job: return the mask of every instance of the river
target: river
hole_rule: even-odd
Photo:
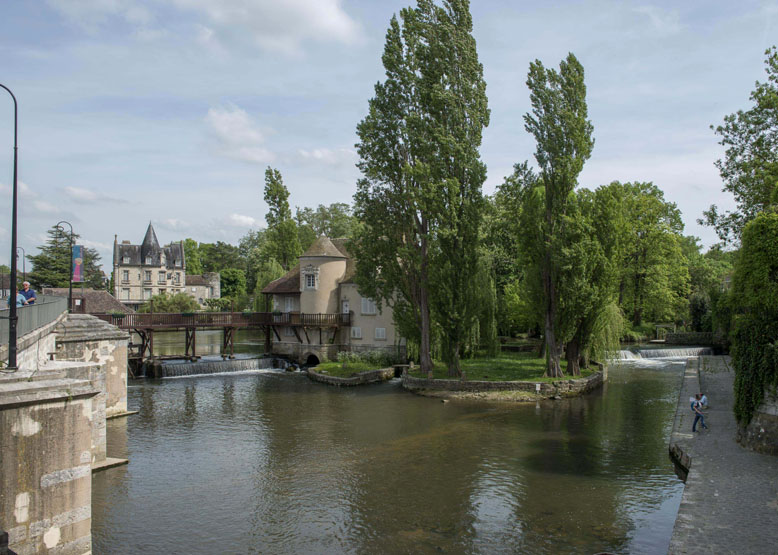
[[[139,415],[108,421],[108,455],[130,458],[129,465],[100,472],[93,479],[93,541],[95,553],[433,553],[546,553],[569,552],[666,553],[683,487],[675,475],[666,450],[679,390],[683,360],[625,360],[611,367],[609,381],[602,390],[581,398],[528,404],[445,403],[404,392],[397,381],[357,389],[335,388],[311,382],[304,375],[267,371],[130,382],[128,403]]]

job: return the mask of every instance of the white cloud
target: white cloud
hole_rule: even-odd
[[[168,218],[170,219],[165,219],[158,222],[159,227],[173,231],[189,231],[192,227],[190,223],[186,221],[178,219],[172,218]]]
[[[48,202],[40,200],[33,201],[33,206],[38,213],[43,214],[58,214],[62,211],[56,206]]]
[[[352,150],[344,148],[335,149],[321,148],[317,148],[309,151],[301,149],[298,151],[300,156],[305,160],[320,162],[330,165],[336,165],[345,162],[349,162],[353,163],[356,159],[357,153]]]
[[[234,227],[245,228],[256,228],[260,226],[260,221],[250,216],[234,213],[228,216],[225,222]]]
[[[85,188],[67,186],[63,188],[63,190],[66,196],[73,200],[85,203],[112,202],[120,203],[125,202],[121,199]]]
[[[265,164],[274,160],[275,155],[263,146],[265,139],[262,133],[247,113],[239,107],[232,105],[227,107],[211,108],[205,118],[211,132],[218,144],[218,149],[221,155],[230,158],[255,163]]]
[[[18,179],[17,184],[17,192],[18,198],[33,198],[38,195],[24,182]],[[0,194],[5,195],[12,195],[12,185],[10,184],[0,183]],[[9,203],[10,205],[10,198]]]
[[[634,9],[634,11],[647,17],[656,32],[661,36],[667,36],[674,35],[682,31],[684,26],[680,21],[680,17],[677,11],[663,10],[655,6],[642,6]]]
[[[242,32],[248,34],[251,40],[264,49],[289,54],[299,54],[302,43],[310,40],[317,41],[333,41],[351,45],[362,37],[360,26],[343,9],[341,0],[224,0],[217,2],[210,0],[172,0],[172,3],[182,9],[201,14],[207,18],[209,23],[208,27],[226,39]]]
[[[153,15],[143,3],[136,0],[46,0],[49,5],[73,23],[92,32],[112,18],[118,17],[133,25],[140,26],[145,26],[151,23],[154,19]]]
[[[112,248],[112,246],[98,241],[93,241],[82,238],[78,238],[77,242],[89,248],[95,249],[99,251],[110,251]]]

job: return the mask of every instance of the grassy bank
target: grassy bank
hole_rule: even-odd
[[[506,352],[494,357],[487,357],[461,360],[462,369],[465,373],[468,380],[479,381],[540,381],[549,382],[558,380],[558,378],[544,378],[545,366],[545,359],[537,357],[535,353],[529,352]],[[446,364],[442,362],[436,362],[434,369],[434,379],[450,379]],[[582,378],[590,375],[596,370],[595,366],[588,369],[582,369]],[[426,375],[421,375],[416,366],[415,372],[411,372],[412,376],[426,378]],[[566,360],[561,361],[563,371],[566,371]],[[569,379],[570,375],[564,378]]]
[[[337,362],[324,362],[312,369],[318,373],[323,373],[331,376],[349,378],[354,374],[359,372],[380,369],[374,365],[368,362],[351,362],[343,363],[335,361]]]

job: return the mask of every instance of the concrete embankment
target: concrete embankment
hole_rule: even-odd
[[[341,386],[356,386],[382,382],[391,379],[395,376],[395,369],[392,367],[362,372],[350,377],[338,377],[316,372],[315,368],[309,368],[306,373],[311,380],[330,385]]]
[[[733,374],[729,357],[715,356],[703,356],[687,361],[669,447],[672,458],[685,467],[688,474],[670,545],[669,552],[675,554],[716,553],[776,553],[778,544],[778,458],[749,451],[736,443],[737,427],[733,412]],[[691,432],[694,415],[691,411],[689,398],[700,391],[706,393],[711,407],[706,412],[706,419],[709,429],[695,434]]]
[[[517,381],[489,381],[467,380],[429,379],[415,377],[405,374],[402,379],[402,386],[406,389],[420,395],[455,399],[478,399],[500,401],[532,401],[540,399],[545,399],[578,396],[600,387],[607,378],[607,365],[599,365],[601,369],[588,377],[547,382]]]

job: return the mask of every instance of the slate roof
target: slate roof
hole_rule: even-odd
[[[161,254],[165,254],[166,262],[165,266],[170,269],[179,268],[184,268],[184,255],[182,243],[172,243],[164,247],[160,247],[156,234],[151,223],[149,223],[144,239],[141,245],[135,245],[120,243],[115,243],[114,248],[114,263],[123,266],[153,266],[157,267],[162,266],[161,259]],[[151,257],[151,264],[145,263],[147,255]],[[179,266],[174,265],[176,260],[182,261]],[[129,258],[129,263],[123,263],[124,258]]]
[[[129,313],[135,312],[123,304],[116,299],[106,291],[86,288],[82,291],[80,287],[74,287],[72,291],[73,299],[84,298],[84,303],[87,313],[94,314],[118,312]],[[41,295],[48,295],[62,297],[68,297],[68,288],[44,288]]]
[[[322,235],[300,256],[300,258],[311,257],[329,257],[344,258],[346,257],[333,243],[330,239]]]
[[[185,284],[187,286],[207,286],[208,284],[205,279],[203,275],[186,275]]]
[[[300,265],[298,264],[283,276],[269,283],[261,292],[264,294],[287,294],[300,293]]]

